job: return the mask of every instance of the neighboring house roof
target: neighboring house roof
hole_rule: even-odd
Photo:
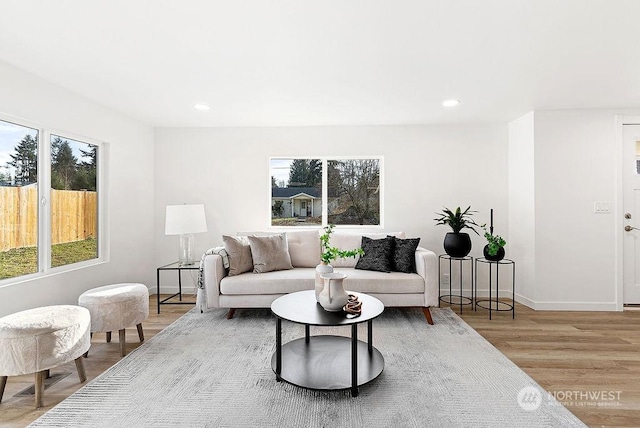
[[[273,187],[272,190],[272,197],[277,198],[292,198],[297,196],[306,195],[312,198],[321,198],[321,191],[318,189],[310,187],[287,187],[283,188]]]

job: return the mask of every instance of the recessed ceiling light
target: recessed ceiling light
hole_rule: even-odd
[[[194,105],[194,108],[201,111],[206,111],[210,109],[210,106],[206,104],[202,103],[199,103]]]
[[[442,105],[445,107],[454,107],[460,104],[460,100],[454,99],[450,99],[442,102]]]

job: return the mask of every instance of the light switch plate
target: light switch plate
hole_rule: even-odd
[[[611,211],[611,203],[607,201],[598,201],[594,202],[594,213],[597,214],[609,214]]]

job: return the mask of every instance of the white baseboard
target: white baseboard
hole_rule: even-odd
[[[618,306],[615,302],[538,302],[525,297],[516,293],[515,301],[537,311],[619,311]],[[476,295],[479,298],[489,298],[488,288],[484,290],[477,290]],[[510,299],[512,295],[511,290],[500,290],[500,298]],[[492,289],[492,297],[495,297],[495,291]]]
[[[606,303],[594,302],[536,302],[532,308],[535,310],[544,311],[619,311],[618,306],[615,302]]]

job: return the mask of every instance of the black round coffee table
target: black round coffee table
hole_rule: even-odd
[[[272,357],[272,367],[278,381],[283,380],[296,386],[318,390],[329,390],[350,389],[353,397],[358,396],[358,387],[375,379],[384,370],[384,357],[372,344],[372,321],[384,311],[384,306],[380,300],[362,293],[348,292],[357,296],[362,303],[362,312],[358,317],[342,312],[327,312],[316,302],[314,289],[287,294],[275,300],[270,307],[276,318],[276,350]],[[283,345],[281,332],[282,320],[303,324],[305,328],[305,337],[293,340]],[[351,338],[331,335],[310,336],[310,326],[351,326]],[[357,340],[357,325],[367,321],[368,339],[367,343]]]

